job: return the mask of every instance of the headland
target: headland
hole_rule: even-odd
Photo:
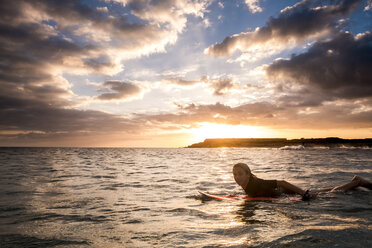
[[[186,148],[207,148],[230,147],[256,147],[279,148],[289,146],[317,147],[327,147],[331,148],[344,147],[363,147],[372,148],[372,138],[360,139],[344,139],[336,137],[330,137],[326,138],[304,138],[298,139],[276,138],[226,138],[210,139],[206,139],[202,142],[193,144]]]

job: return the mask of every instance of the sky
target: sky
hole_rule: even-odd
[[[182,147],[211,138],[309,138],[314,137],[371,138],[372,132],[372,0],[317,0],[289,1],[267,0],[122,0],[14,0],[0,2],[0,16],[0,146],[63,146],[86,147]]]

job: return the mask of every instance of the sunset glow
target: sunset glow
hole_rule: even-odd
[[[209,138],[253,138],[266,137],[270,137],[268,131],[261,127],[248,126],[244,125],[230,125],[224,124],[206,123],[202,123],[200,128],[195,129],[191,131],[192,134],[196,140],[203,140]]]
[[[115,0],[70,1],[14,0],[2,6],[0,53],[2,59],[0,73],[0,146],[132,146],[170,147],[187,146],[191,140],[199,141],[206,138],[225,138],[276,137],[289,138],[338,136],[344,138],[372,138],[372,60],[372,29],[368,24],[372,22],[372,1],[365,0],[329,1],[225,0],[161,0],[157,1]]]

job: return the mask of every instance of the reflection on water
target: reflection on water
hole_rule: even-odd
[[[258,204],[253,202],[247,202],[243,204],[242,204],[241,208],[239,208],[236,212],[236,219],[246,224],[252,224],[261,223],[261,221],[255,218],[257,212],[255,211],[259,211]]]
[[[285,247],[372,247],[372,192],[363,190],[323,197],[310,202],[295,202],[284,199],[277,202],[205,201],[198,195],[197,190],[218,194],[243,193],[234,182],[231,171],[232,165],[238,162],[247,162],[258,177],[285,179],[304,188],[318,188],[331,187],[350,180],[356,174],[372,179],[372,152],[366,149],[316,149],[294,150],[263,149],[111,149],[50,148],[0,148],[0,247],[52,247],[56,246],[79,247]]]

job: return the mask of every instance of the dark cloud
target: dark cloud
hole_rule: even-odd
[[[70,132],[74,131],[87,132],[126,130],[128,127],[133,126],[128,120],[122,119],[118,116],[112,115],[97,111],[86,111],[70,109],[54,108],[40,104],[40,102],[29,100],[20,101],[20,100],[12,98],[2,98],[1,101],[2,107],[0,111],[0,126],[4,130],[24,131],[53,132]]]
[[[24,141],[45,137],[50,140],[57,137],[69,136],[102,135],[117,132],[125,139],[128,134],[146,129],[150,125],[160,128],[163,124],[176,125],[192,125],[196,122],[212,122],[234,124],[263,125],[274,127],[291,127],[368,126],[371,122],[370,102],[358,103],[343,103],[341,108],[320,104],[324,99],[331,100],[335,98],[359,99],[371,95],[371,76],[366,68],[370,67],[370,33],[355,37],[345,33],[326,41],[318,42],[305,54],[293,56],[289,61],[278,61],[269,66],[268,73],[273,78],[292,82],[283,86],[283,92],[292,91],[293,95],[284,95],[276,102],[258,102],[233,107],[221,104],[180,106],[179,112],[174,114],[136,115],[131,119],[98,111],[73,109],[79,104],[72,99],[79,97],[71,91],[72,86],[64,77],[65,73],[84,75],[90,73],[112,75],[122,70],[121,61],[155,52],[164,51],[165,47],[176,42],[177,36],[185,27],[187,20],[186,15],[201,16],[207,5],[205,1],[173,1],[169,0],[153,1],[127,1],[126,10],[130,11],[128,17],[113,9],[118,5],[110,5],[106,12],[93,7],[87,1],[69,0],[13,0],[0,3],[0,139]],[[291,39],[298,42],[323,32],[329,34],[337,25],[337,20],[348,15],[361,1],[334,1],[324,7],[314,8],[316,1],[304,1],[283,11],[278,18],[271,18],[265,27],[252,32],[243,33],[228,38],[222,43],[210,48],[210,52],[215,55],[228,54],[239,46],[244,49],[254,45],[277,41],[284,43]],[[146,90],[140,85],[123,81],[107,81],[102,86],[108,90],[95,98],[103,101],[128,99],[139,96]],[[239,85],[229,78],[212,79],[203,77],[195,81],[172,78],[172,83],[184,86],[190,86],[200,83],[211,89],[214,95],[224,95],[235,89],[239,89]],[[311,65],[310,58],[315,60],[326,55],[334,55],[334,59],[326,57],[327,64]],[[320,71],[318,76],[310,75],[313,69]],[[303,68],[296,68],[293,61],[303,64]],[[320,100],[310,97],[319,92]],[[298,70],[298,74],[288,71],[293,67]],[[294,91],[292,85],[299,86],[300,90]],[[305,98],[298,97],[301,90]],[[333,75],[332,70],[341,73]],[[295,78],[301,80],[293,82]]]
[[[181,78],[168,78],[164,80],[167,83],[173,84],[186,87],[193,86],[200,82],[201,81],[195,80],[185,80]]]
[[[231,90],[235,88],[239,88],[238,84],[232,80],[234,79],[223,77],[224,78],[212,79],[206,76],[202,76],[199,80],[186,80],[179,78],[170,78],[163,80],[167,83],[179,85],[185,87],[191,87],[196,85],[197,84],[203,84],[212,89],[213,93],[213,95],[218,96],[220,96],[228,94]]]
[[[59,28],[70,32],[83,38],[87,39],[87,41],[101,41],[102,37],[99,36],[106,36],[107,41],[115,41],[118,45],[118,47],[128,49],[138,49],[146,47],[150,43],[156,43],[164,39],[160,36],[164,34],[163,30],[156,25],[143,20],[134,21],[123,15],[118,15],[114,18],[106,13],[89,6],[81,1],[73,0],[60,1],[56,0],[48,1],[38,0],[34,0],[45,14],[56,20]],[[107,45],[112,46],[112,44],[108,44]]]
[[[343,128],[370,128],[372,121],[372,111],[368,108],[363,110],[364,103],[350,102],[341,102],[336,105],[332,104],[326,105],[319,105],[311,107],[305,106],[283,105],[279,103],[259,102],[254,103],[249,103],[234,107],[218,103],[206,105],[198,104],[192,104],[184,106],[178,105],[180,109],[179,113],[169,114],[147,115],[138,115],[136,119],[152,123],[157,125],[161,124],[172,123],[175,125],[186,125],[190,127],[196,127],[198,123],[208,122],[213,123],[236,125],[244,125],[263,126],[271,128],[286,129],[312,129],[312,130],[328,128],[334,129]]]
[[[115,67],[115,63],[113,63],[109,57],[105,55],[100,55],[102,56],[83,59],[83,60],[86,67],[90,68],[96,72],[104,71],[106,67],[107,68],[113,68]]]
[[[137,132],[144,127],[143,123],[139,123],[135,120],[126,119],[119,116],[92,110],[78,110],[69,108],[55,107],[36,99],[30,98],[22,98],[10,96],[0,96],[0,145],[6,145],[25,146],[32,145],[61,146],[82,145],[91,146],[104,144],[107,140],[109,135],[116,134],[116,136],[125,138],[129,134]],[[115,140],[115,135],[109,139]]]
[[[258,28],[254,31],[237,34],[225,38],[221,43],[210,46],[206,51],[209,54],[215,56],[228,56],[237,49],[244,51],[252,47],[263,45],[269,43],[273,47],[280,45],[286,44],[292,41],[297,43],[302,42],[310,38],[315,37],[329,33],[336,29],[338,19],[345,17],[357,8],[361,4],[362,0],[351,0],[333,1],[328,5],[317,5],[323,1],[304,0],[291,7],[288,7],[282,10],[280,15],[275,18],[271,17],[264,27]]]
[[[143,92],[142,88],[131,83],[126,82],[114,81],[108,81],[103,84],[103,86],[108,87],[115,92],[104,93],[98,96],[97,99],[106,101],[111,100],[121,100],[131,98],[139,95]]]
[[[37,95],[38,87],[42,90],[54,88],[54,95],[49,100],[53,103],[57,97],[62,99],[71,94],[67,81],[62,78],[62,73],[79,74],[96,73],[111,74],[119,72],[122,68],[121,60],[126,58],[157,51],[169,43],[168,37],[174,35],[174,31],[148,21],[134,18],[130,20],[125,15],[119,15],[115,12],[108,14],[97,9],[82,1],[72,0],[61,1],[55,0],[46,1],[40,0],[14,0],[0,5],[0,82],[6,86],[3,95],[19,94],[22,99],[24,94],[19,88],[28,88],[28,95]],[[178,16],[183,16],[184,12],[180,11]],[[145,11],[142,16],[147,17]],[[145,2],[151,6],[151,2]],[[46,103],[49,99],[44,99]],[[165,6],[162,10],[166,10]]]
[[[74,104],[67,99],[72,97],[73,93],[69,89],[69,83],[59,75],[59,71],[60,67],[64,67],[66,63],[66,58],[73,57],[78,59],[88,54],[95,49],[93,45],[80,45],[70,40],[58,35],[58,33],[53,27],[42,22],[38,22],[31,18],[29,5],[34,4],[33,8],[41,7],[36,2],[32,1],[10,1],[5,4],[1,4],[0,11],[0,81],[2,89],[0,93],[0,108],[9,101],[9,96],[13,96],[11,102],[19,101],[21,106],[25,101],[29,101],[36,105],[48,106],[52,108],[59,107],[67,107]]]
[[[81,145],[90,146],[109,144],[108,139],[112,141],[120,137],[124,140],[128,135],[138,133],[140,129],[144,127],[142,123],[138,123],[134,120],[125,119],[117,116],[97,111],[88,110],[86,111],[70,109],[54,108],[47,106],[38,106],[40,102],[26,101],[21,102],[17,99],[1,99],[2,103],[7,100],[8,108],[0,108],[0,145],[13,145],[18,146],[39,145],[70,146],[74,145],[81,146]]]
[[[74,109],[79,103],[72,100],[78,98],[71,90],[72,86],[64,77],[65,73],[82,75],[90,73],[112,75],[122,70],[121,61],[163,50],[166,45],[174,43],[180,29],[174,25],[165,25],[177,19],[181,20],[184,27],[186,20],[185,15],[204,10],[190,5],[186,12],[181,8],[182,0],[175,6],[171,0],[167,6],[156,8],[163,13],[162,20],[156,20],[146,11],[136,16],[129,12],[137,12],[127,5],[128,16],[118,11],[123,9],[121,5],[109,4],[107,11],[103,11],[85,1],[73,0],[15,0],[0,2],[0,134],[9,135],[10,130],[15,139],[25,132],[24,137],[31,138],[42,135],[50,137],[58,134],[114,132],[129,132],[134,130],[133,125],[139,126],[135,120],[130,120],[98,111],[86,111]],[[97,97],[102,100],[125,99],[141,94],[144,89],[131,83],[109,81],[103,84],[112,92],[106,92]],[[147,1],[148,6],[160,4],[161,1],[152,2]]]
[[[221,79],[212,81],[211,84],[214,89],[214,93],[212,94],[219,96],[226,94],[230,90],[234,87],[234,83],[231,79],[227,78],[223,79]]]
[[[47,29],[41,25],[24,24],[10,28],[7,23],[0,22],[0,58],[1,63],[0,68],[0,80],[7,83],[24,84],[38,84],[47,82],[52,83],[55,76],[55,67],[63,65],[66,57],[74,56],[78,57],[93,50],[93,46],[80,46],[69,41],[56,36]]]
[[[372,34],[368,32],[361,34],[355,36],[347,32],[342,32],[329,39],[316,42],[307,52],[293,56],[289,59],[284,59],[278,60],[271,64],[267,69],[267,73],[271,80],[278,85],[283,84],[290,88],[293,87],[302,89],[297,95],[312,95],[316,96],[318,102],[340,98],[349,99],[372,97]]]
[[[279,112],[279,108],[273,104],[268,102],[258,102],[254,103],[249,103],[245,104],[235,107],[231,107],[218,103],[214,105],[203,105],[193,106],[192,108],[188,108],[191,113],[196,114],[204,113],[208,113],[208,110],[212,115],[213,119],[217,119],[214,117],[218,114],[220,121],[224,122],[225,121],[230,124],[245,124],[250,123],[251,125],[255,125],[259,122],[263,121],[267,119],[271,119],[278,110]]]
[[[151,121],[155,123],[166,123],[170,122],[175,124],[192,125],[198,122],[208,122],[228,124],[241,124],[258,125],[264,122],[268,119],[272,122],[272,118],[279,107],[267,102],[260,102],[256,103],[251,103],[235,107],[231,107],[220,103],[204,105],[200,104],[190,104],[185,106],[179,105],[180,112],[176,114],[169,114],[151,115],[147,116],[139,114],[138,119],[144,119],[147,121]]]

